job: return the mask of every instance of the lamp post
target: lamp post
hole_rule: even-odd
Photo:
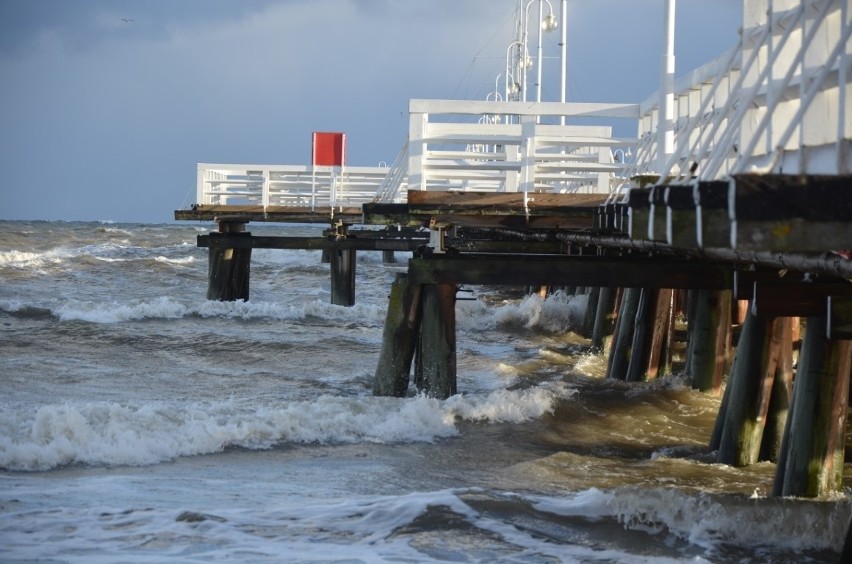
[[[523,19],[522,25],[523,33],[522,43],[524,47],[524,52],[528,52],[528,34],[529,12],[533,3],[538,2],[538,14],[540,23],[538,31],[537,57],[535,62],[537,66],[536,102],[541,102],[542,64],[542,33],[554,31],[558,26],[558,22],[553,12],[553,8],[549,0],[529,0],[522,15]],[[526,101],[527,81],[527,68],[525,64],[523,77],[522,90],[523,101]],[[547,4],[549,12],[546,16],[542,16],[544,3]]]
[[[518,94],[523,90],[523,86],[518,84],[515,78],[516,73],[521,72],[526,73],[527,63],[530,59],[527,53],[526,45],[520,41],[514,41],[507,46],[506,57],[506,62],[504,92],[504,99],[508,101],[513,99],[517,99]],[[513,47],[517,53],[513,61],[512,54]]]

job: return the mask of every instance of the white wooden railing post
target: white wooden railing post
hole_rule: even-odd
[[[409,143],[408,190],[427,190],[427,180],[424,168],[424,162],[426,150],[426,143],[424,138],[428,127],[428,114],[415,112],[410,112],[409,127]]]
[[[206,168],[204,164],[200,163],[197,166],[197,173],[196,202],[201,205],[206,205],[210,203],[206,197],[204,189],[205,178]]]
[[[847,174],[852,173],[852,168],[846,157],[850,141],[847,137],[847,129],[846,115],[848,110],[846,106],[848,73],[847,68],[851,46],[847,44],[841,53],[838,68],[839,103],[838,112],[838,128],[836,149],[837,153],[837,168],[838,174]],[[850,9],[849,2],[842,2],[840,20],[842,28],[852,27],[850,20]],[[852,137],[852,131],[848,132]]]
[[[270,205],[270,187],[269,183],[270,177],[270,172],[268,169],[264,168],[262,172],[263,176],[262,193],[262,204],[265,211]]]
[[[528,115],[521,116],[521,159],[520,176],[521,182],[520,189],[525,195],[525,201],[528,193],[535,191],[535,183],[536,121],[536,116]]]
[[[665,48],[661,68],[660,99],[658,119],[657,166],[660,175],[664,174],[663,170],[669,157],[674,151],[674,83],[675,63],[674,46],[675,24],[675,0],[666,0],[665,7]]]

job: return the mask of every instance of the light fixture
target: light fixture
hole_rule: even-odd
[[[553,13],[551,13],[544,17],[541,23],[541,27],[545,32],[549,32],[553,31],[558,28],[558,23],[557,19]]]

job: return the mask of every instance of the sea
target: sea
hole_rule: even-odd
[[[207,301],[207,251],[196,247],[196,236],[216,229],[212,223],[130,224],[110,222],[0,221],[0,562],[295,562],[299,563],[444,562],[558,563],[563,562],[837,562],[852,512],[848,464],[844,492],[823,500],[770,498],[775,467],[767,462],[741,469],[718,464],[707,446],[720,400],[692,390],[681,374],[632,384],[605,379],[606,357],[590,351],[589,342],[577,333],[588,298],[557,292],[544,299],[518,288],[462,287],[457,304],[458,394],[443,401],[411,391],[405,399],[372,396],[390,285],[409,257],[398,252],[396,264],[383,264],[381,253],[358,253],[355,307],[330,305],[329,267],[317,251],[253,250],[249,301]],[[248,224],[251,232],[270,235],[319,235],[318,226]]]

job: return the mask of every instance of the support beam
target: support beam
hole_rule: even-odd
[[[695,315],[689,321],[692,326],[690,340],[691,358],[689,372],[692,382],[692,387],[706,393],[718,396],[721,391],[723,374],[726,362],[730,327],[731,305],[731,290],[715,291],[697,290]]]
[[[629,368],[630,354],[630,349],[633,342],[633,336],[636,320],[636,314],[639,307],[642,289],[638,288],[625,288],[623,294],[614,331],[612,345],[608,361],[607,378],[626,380]]]
[[[762,438],[759,460],[777,463],[780,456],[786,423],[789,412],[793,381],[793,344],[792,339],[794,318],[785,318],[778,321],[781,326],[780,350],[769,401],[769,406]]]
[[[331,304],[350,307],[355,304],[356,249],[342,248],[338,246],[333,246],[330,252],[331,290]]]
[[[606,286],[601,287],[595,314],[594,325],[592,336],[592,348],[597,351],[602,351],[604,348],[604,340],[612,335],[615,317],[614,305],[615,307],[616,288]]]
[[[779,321],[773,322],[749,312],[744,325],[737,350],[737,360],[729,382],[731,388],[716,462],[737,466],[744,466],[756,463],[759,457],[763,431],[776,369],[781,337]]]
[[[207,300],[227,301],[249,300],[249,292],[251,247],[247,248],[210,248],[208,255],[208,283]],[[244,231],[245,223],[220,223],[219,228],[222,233],[227,233],[232,239],[239,240],[251,239],[251,234]]]
[[[810,317],[807,321],[794,387],[793,402],[788,419],[782,456],[777,467],[774,489],[775,495],[815,497],[838,491],[841,487],[844,455],[844,435],[846,423],[850,373],[852,369],[852,341],[826,339],[824,331],[826,317]]]
[[[441,399],[445,399],[457,393],[456,372],[456,335],[455,302],[456,286],[452,284],[427,284],[422,287],[422,316],[420,338],[420,361],[422,373],[422,384],[427,395]]]
[[[695,184],[693,191],[694,198],[696,205],[696,233],[699,247],[703,249],[722,248],[729,248],[731,227],[728,215],[728,203],[727,199],[729,185],[728,181],[700,181]]]
[[[411,366],[419,336],[420,320],[420,295],[421,287],[409,284],[407,274],[398,272],[391,288],[383,335],[382,345],[373,385],[373,395],[382,396],[405,397],[408,388]]]
[[[665,192],[666,214],[666,235],[664,239],[668,244],[674,247],[686,247],[690,248],[698,246],[696,227],[696,210],[692,186],[668,186]]]
[[[659,257],[557,257],[500,255],[467,255],[455,257],[444,256],[410,260],[409,267],[412,283],[423,284],[449,283],[456,284],[529,286],[544,285],[606,286],[615,281],[625,287],[730,289],[732,278],[730,266],[709,262],[701,262]]]
[[[651,352],[651,345],[653,338],[657,290],[649,288],[641,288],[635,318],[630,349],[628,366],[625,379],[634,382],[645,381],[648,377],[648,362]]]
[[[593,334],[598,303],[600,298],[601,287],[595,286],[589,288],[587,302],[582,326],[579,331],[583,336],[591,338]]]
[[[852,201],[848,196],[852,177],[840,175],[823,176],[816,175],[743,174],[734,176],[729,188],[730,218],[732,223],[731,246],[736,249],[794,252],[820,252],[830,250],[845,250],[852,238]]]

